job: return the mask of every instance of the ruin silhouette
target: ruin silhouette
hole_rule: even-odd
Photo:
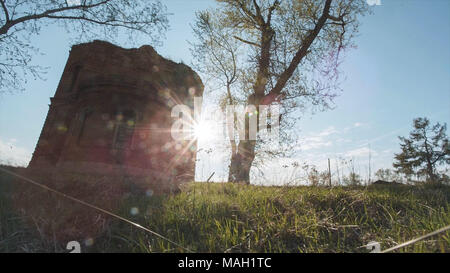
[[[55,94],[51,101],[47,117],[29,167],[33,170],[46,170],[52,173],[77,173],[106,176],[131,178],[137,183],[159,182],[162,188],[194,179],[196,148],[196,141],[177,141],[172,138],[170,130],[172,124],[171,109],[175,104],[183,104],[193,108],[194,97],[202,96],[204,87],[198,75],[187,65],[171,61],[162,57],[150,46],[146,45],[139,48],[125,49],[107,42],[97,40],[92,42],[73,46]]]

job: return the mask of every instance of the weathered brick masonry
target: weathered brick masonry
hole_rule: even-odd
[[[125,49],[103,41],[96,41],[73,46],[56,92],[51,101],[50,108],[37,145],[29,166],[33,170],[51,170],[55,173],[76,173],[86,175],[94,175],[131,178],[142,183],[160,183],[162,188],[168,183],[187,181],[194,178],[196,151],[196,143],[187,141],[177,142],[171,136],[170,130],[173,120],[171,113],[172,106],[180,103],[193,107],[193,97],[202,95],[203,85],[197,74],[186,65],[175,63],[162,57],[150,46],[143,46],[137,49]]]

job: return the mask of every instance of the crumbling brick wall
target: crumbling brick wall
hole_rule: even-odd
[[[196,142],[174,140],[171,136],[170,129],[172,124],[171,109],[175,104],[184,104],[192,107],[194,97],[202,95],[203,85],[198,75],[186,65],[175,63],[162,57],[150,46],[143,46],[137,49],[125,49],[103,41],[95,41],[73,46],[56,92],[51,102],[47,117],[29,167],[35,170],[44,169],[59,173],[79,173],[115,177],[119,176],[136,178],[136,181],[162,181],[159,183],[193,180],[194,176],[196,152]]]

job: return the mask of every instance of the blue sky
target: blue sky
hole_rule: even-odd
[[[393,154],[399,150],[397,135],[407,135],[411,128],[413,118],[425,116],[434,121],[450,123],[450,1],[444,0],[382,0],[382,6],[374,6],[374,14],[362,18],[360,32],[356,39],[357,49],[348,52],[342,67],[345,79],[342,85],[343,93],[335,101],[335,109],[313,115],[307,114],[298,122],[301,144],[294,160],[282,159],[271,163],[273,169],[293,160],[312,163],[324,169],[328,158],[332,159],[332,169],[336,168],[334,164],[336,158],[354,159],[363,178],[367,174],[369,145],[371,149],[372,170],[392,165]],[[33,37],[32,41],[45,55],[35,57],[33,61],[49,68],[44,81],[30,79],[24,92],[0,96],[0,161],[26,165],[36,144],[48,110],[49,99],[54,93],[68,56],[71,42],[64,30],[52,25],[43,29],[39,36]],[[164,2],[172,14],[169,18],[171,29],[166,35],[163,46],[155,48],[160,54],[177,62],[182,61],[189,64],[191,59],[187,41],[193,38],[190,26],[193,21],[195,12],[215,4],[207,0],[169,0]],[[215,170],[217,181],[226,176],[222,164],[228,159],[223,156],[200,155],[196,178],[203,179]],[[266,179],[281,181],[295,175],[282,169],[268,173]],[[147,43],[142,39],[141,44]]]

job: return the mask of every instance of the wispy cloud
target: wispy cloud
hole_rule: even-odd
[[[18,141],[15,139],[10,139],[6,141],[0,139],[0,164],[3,164],[15,166],[27,166],[33,153],[26,148],[18,146],[17,143]]]
[[[348,151],[345,153],[344,154],[345,157],[368,157],[370,153],[373,156],[377,156],[378,154],[376,151],[367,147],[362,147],[360,148],[359,148]]]
[[[386,138],[387,137],[392,137],[392,136],[397,134],[403,131],[406,127],[407,126],[404,126],[391,131],[387,133],[386,133],[374,138],[367,141],[365,142],[372,143],[377,142]]]
[[[368,124],[363,122],[354,122],[353,124],[346,127],[341,130],[345,133],[348,133],[353,130],[357,128],[366,127],[368,126]]]
[[[309,134],[311,135],[305,137],[300,140],[300,150],[304,151],[322,148],[332,146],[333,142],[329,139],[327,139],[331,136],[338,134],[339,132],[335,127],[331,126],[315,134]]]
[[[327,136],[328,136],[339,133],[339,131],[333,126],[331,126],[327,128],[320,132],[318,135],[322,137]]]
[[[332,142],[330,141],[326,141],[326,142],[319,140],[308,139],[308,142],[301,144],[301,150],[307,151],[308,150],[317,149],[325,147],[328,147],[332,145]]]

